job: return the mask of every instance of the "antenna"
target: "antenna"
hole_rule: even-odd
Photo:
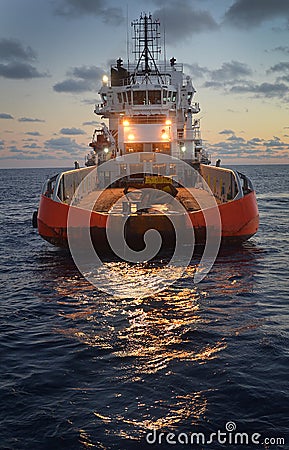
[[[163,34],[164,50],[164,62],[165,70],[165,74],[167,73],[166,66],[166,22],[165,9],[164,7],[163,18],[163,25],[164,23]]]
[[[151,64],[154,68],[154,73],[160,76],[158,68],[155,62],[159,57],[161,50],[159,43],[160,34],[159,30],[160,22],[157,20],[153,20],[151,14],[147,15],[145,14],[140,16],[140,19],[132,22],[132,26],[134,31],[133,39],[134,43],[134,48],[133,52],[135,55],[135,59],[138,60],[135,70],[136,75],[139,71],[147,76],[153,71]],[[140,64],[144,61],[144,65]],[[140,71],[139,69],[140,65],[141,67]]]
[[[127,57],[128,71],[129,69],[129,33],[128,16],[129,16],[128,11],[128,4],[127,2],[126,15],[126,43]]]

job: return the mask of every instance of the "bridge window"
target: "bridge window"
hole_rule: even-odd
[[[125,148],[125,152],[127,153],[142,152],[143,150],[143,144],[141,143],[128,143],[130,144],[126,144]]]
[[[131,92],[129,91],[130,92],[126,92],[125,91],[124,96],[125,103],[131,104]]]
[[[157,91],[149,91],[148,95],[149,103],[150,104],[160,104],[161,102],[161,93],[160,89],[159,91],[155,90]]]
[[[170,154],[170,150],[171,148],[170,143],[165,143],[161,142],[159,143],[153,143],[152,146],[152,151],[157,153],[161,153]]]
[[[136,105],[145,105],[146,103],[146,91],[133,91],[133,104]]]
[[[167,100],[169,102],[175,102],[176,100],[176,92],[169,91],[168,93]]]

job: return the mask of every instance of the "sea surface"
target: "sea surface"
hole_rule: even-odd
[[[208,276],[199,285],[194,285],[190,269],[184,277],[161,293],[149,298],[114,298],[94,288],[78,271],[68,253],[52,246],[40,238],[31,225],[32,212],[37,208],[42,184],[46,177],[55,173],[55,169],[24,169],[0,170],[0,228],[1,238],[0,255],[1,302],[0,317],[0,450],[116,449],[120,450],[160,448],[165,449],[289,449],[289,281],[289,166],[283,165],[237,167],[253,180],[257,192],[260,214],[260,228],[256,236],[239,249],[227,249],[222,251]],[[194,434],[194,444],[185,444]],[[242,434],[235,443],[237,432]],[[195,268],[192,260],[191,271]]]

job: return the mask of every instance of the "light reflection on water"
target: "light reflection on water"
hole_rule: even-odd
[[[80,389],[84,396],[99,392],[108,399],[100,402],[96,397],[91,412],[95,419],[95,429],[101,429],[102,439],[96,440],[94,431],[82,428],[79,432],[79,441],[86,447],[104,448],[113,436],[129,441],[142,440],[149,429],[174,430],[185,423],[195,425],[206,419],[210,407],[209,396],[216,387],[200,383],[194,372],[212,361],[220,359],[227,348],[227,341],[230,336],[245,333],[262,324],[247,317],[246,322],[232,321],[232,317],[241,317],[255,306],[254,299],[250,297],[255,285],[253,274],[256,270],[258,258],[263,256],[260,248],[249,247],[237,253],[220,255],[208,278],[196,286],[192,283],[196,267],[193,263],[188,267],[182,279],[163,292],[149,298],[113,298],[98,291],[78,274],[72,272],[70,277],[59,272],[55,283],[56,295],[61,317],[65,319],[65,327],[56,331],[67,337],[78,340],[84,347],[92,349],[95,355],[95,364],[102,362],[106,364],[101,373],[100,386],[95,386],[93,380]],[[139,267],[140,273],[159,270],[155,264]],[[245,302],[241,301],[243,296],[249,296]],[[124,277],[126,268],[122,262]]]

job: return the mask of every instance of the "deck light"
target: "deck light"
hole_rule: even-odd
[[[132,141],[132,140],[136,139],[135,138],[134,134],[130,133],[128,136],[128,140]]]
[[[109,150],[106,146],[103,151],[105,151],[103,152],[107,154],[109,151]]]
[[[165,124],[169,126],[170,124],[171,126],[172,122],[170,119],[167,119],[165,123]]]
[[[181,148],[181,151],[184,152],[186,151],[186,148],[184,144]]]
[[[103,75],[102,80],[103,84],[106,85],[108,84],[108,81],[109,79],[107,75]]]
[[[161,137],[163,140],[167,140],[169,137],[167,131],[166,133],[166,129],[165,131],[163,128]]]
[[[129,124],[129,121],[126,119],[123,120],[123,125],[125,126],[129,126],[130,122]]]

